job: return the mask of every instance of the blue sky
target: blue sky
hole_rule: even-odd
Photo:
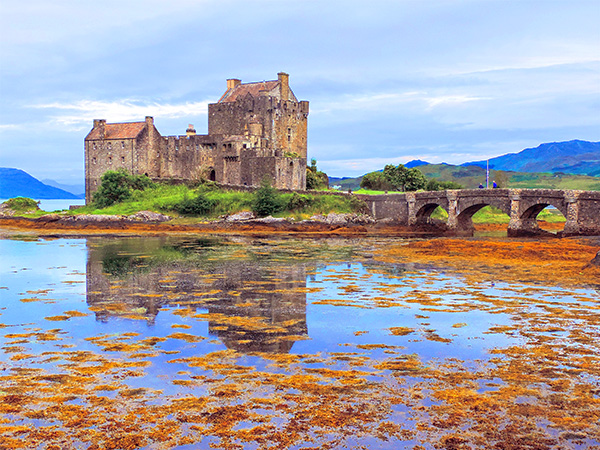
[[[600,0],[520,0],[274,1],[105,0],[101,2],[74,1],[0,1],[0,166],[20,168],[39,178],[74,184],[83,180],[83,141],[95,117],[111,122],[140,121],[151,114],[162,135],[183,134],[189,122],[201,133],[207,132],[207,104],[215,101],[224,93],[227,77],[253,81],[276,79],[279,70],[290,74],[290,85],[299,99],[310,101],[309,130],[309,157],[317,158],[319,167],[332,176],[353,176],[417,158],[433,162],[459,163],[492,157],[549,142],[576,139],[600,141]]]

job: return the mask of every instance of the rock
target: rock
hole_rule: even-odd
[[[150,222],[164,222],[172,219],[170,216],[150,211],[140,211],[132,215],[128,216],[128,219],[137,221]]]
[[[330,225],[337,225],[360,224],[372,224],[376,221],[370,216],[362,214],[343,214],[331,213],[326,216],[320,215],[311,216],[310,220],[312,221],[326,223]]]
[[[271,216],[266,217],[254,219],[251,221],[254,223],[263,223],[267,224],[278,223],[289,223],[289,220],[285,218],[275,218]]]
[[[54,222],[59,220],[65,217],[55,213],[50,213],[52,214],[48,214],[41,216],[37,219],[38,221],[49,222]]]
[[[596,266],[596,267],[600,267],[600,251],[598,251],[595,257],[590,261],[589,265]]]
[[[230,222],[234,222],[245,221],[255,219],[255,216],[253,212],[247,211],[242,211],[225,217],[225,221]]]
[[[65,216],[63,220],[70,222],[80,222],[87,223],[94,222],[113,222],[130,221],[127,216],[111,215],[93,215],[83,214],[81,215],[69,216]]]

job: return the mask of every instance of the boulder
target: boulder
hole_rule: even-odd
[[[172,219],[170,216],[150,211],[140,211],[132,215],[128,216],[128,218],[135,221],[152,222],[164,222]]]
[[[225,217],[225,221],[230,222],[235,222],[246,221],[254,219],[255,217],[254,213],[249,211],[242,211]]]

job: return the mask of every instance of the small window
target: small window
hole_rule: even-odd
[[[110,143],[108,143],[108,150],[111,150],[112,148],[112,144]]]
[[[97,148],[97,146],[95,142],[93,145],[93,149],[96,150]]]
[[[123,140],[121,143],[122,150],[123,149],[125,148],[125,144]]]
[[[247,144],[243,144],[243,148],[246,149],[247,148]]]
[[[124,164],[125,162],[125,158],[123,155],[121,158],[122,163]]]
[[[108,164],[112,164],[112,157],[109,156],[108,159]]]
[[[291,128],[288,128],[287,131],[287,136],[288,142],[291,142],[292,135],[292,131]]]
[[[96,164],[97,162],[97,161],[96,157],[93,157],[92,160],[92,164]]]

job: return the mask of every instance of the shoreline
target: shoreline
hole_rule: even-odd
[[[41,235],[89,236],[108,235],[160,235],[206,233],[229,234],[262,234],[266,233],[325,236],[330,235],[385,236],[410,237],[443,237],[448,235],[442,227],[427,225],[409,227],[388,222],[358,223],[330,223],[318,221],[307,221],[295,222],[284,219],[262,220],[200,222],[191,224],[179,224],[166,221],[133,221],[124,219],[68,221],[61,218],[43,216],[39,218],[30,218],[19,216],[6,217],[0,217],[0,229],[13,232],[26,231]],[[475,232],[505,233],[508,224],[496,224],[485,223],[473,225]],[[565,224],[542,222],[542,230],[547,232],[537,236],[543,238],[561,238],[553,232],[560,232]]]

